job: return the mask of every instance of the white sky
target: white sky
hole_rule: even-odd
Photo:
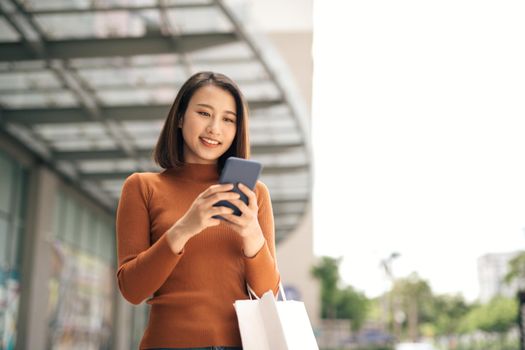
[[[314,147],[314,250],[316,255],[345,256],[341,273],[344,281],[373,296],[379,294],[387,286],[378,262],[395,250],[402,254],[394,263],[394,273],[401,277],[415,271],[428,280],[435,292],[461,292],[470,300],[478,297],[477,258],[486,253],[525,249],[525,59],[525,1],[466,1],[460,0],[420,1],[346,1],[320,0],[314,2],[314,86],[312,128]]]

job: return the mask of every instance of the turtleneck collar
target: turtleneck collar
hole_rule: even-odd
[[[170,168],[163,171],[163,173],[185,180],[189,181],[198,182],[209,182],[218,181],[219,177],[218,168],[218,164],[205,164],[185,163],[182,167],[176,168]]]

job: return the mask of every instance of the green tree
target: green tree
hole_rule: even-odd
[[[500,297],[496,297],[487,304],[482,307],[480,316],[478,320],[478,328],[483,331],[497,333],[507,333],[512,327],[516,325],[518,307],[517,302],[515,299]]]
[[[468,305],[461,295],[438,295],[433,297],[432,318],[430,322],[434,325],[435,334],[438,335],[450,336],[459,332],[459,328],[462,320],[472,307]]]
[[[467,313],[461,321],[459,330],[463,333],[467,333],[476,330],[480,330],[485,332],[498,334],[503,342],[506,334],[512,327],[516,326],[517,322],[518,304],[516,300],[512,298],[498,297],[494,297],[489,303],[475,306]]]
[[[432,298],[432,292],[428,282],[420,278],[417,273],[413,273],[407,277],[399,279],[395,281],[392,292],[392,299],[399,302],[404,313],[407,317],[408,333],[409,338],[415,341],[419,338],[419,325],[422,318],[431,312]]]
[[[518,281],[518,285],[523,288],[525,284],[525,251],[522,251],[509,261],[508,268],[509,266],[509,270],[505,277],[505,282],[511,284],[514,280]]]
[[[335,318],[339,279],[339,266],[342,258],[322,257],[318,264],[311,269],[311,274],[321,282],[321,318]]]
[[[351,320],[352,330],[356,331],[360,329],[366,319],[369,306],[369,301],[363,293],[357,291],[351,286],[342,289],[339,287],[340,281],[339,268],[342,258],[322,257],[318,264],[311,269],[311,274],[321,282],[321,317],[325,319],[347,319]]]
[[[362,293],[357,291],[350,286],[349,286],[344,289],[338,291],[336,306],[337,305],[336,318],[352,320],[351,324],[352,330],[356,331],[360,329],[365,321],[368,313],[370,303],[367,297]]]

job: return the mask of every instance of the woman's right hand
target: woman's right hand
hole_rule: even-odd
[[[188,210],[168,231],[168,240],[173,251],[177,253],[181,252],[185,244],[189,239],[198,234],[208,227],[220,225],[221,220],[213,218],[213,216],[233,213],[233,209],[222,206],[213,207],[214,204],[222,200],[231,200],[240,198],[240,194],[230,191],[234,188],[233,184],[218,184],[211,186],[199,195],[194,201]]]

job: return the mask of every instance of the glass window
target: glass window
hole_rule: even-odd
[[[0,218],[0,269],[4,266],[8,265],[7,264],[7,260],[8,238],[8,224],[6,220],[2,218],[1,220]]]
[[[14,232],[16,232],[17,238],[16,240],[18,245],[17,250],[16,248],[17,253],[13,260],[15,265],[15,266],[19,267],[22,266],[22,261],[23,257],[22,250],[22,245],[24,234],[25,229],[25,225],[18,225],[20,226],[16,227]]]
[[[12,173],[13,173],[13,169],[11,161],[2,154],[0,154],[0,211],[7,213],[11,211],[10,205],[12,193],[11,192],[14,177]]]
[[[63,228],[63,220],[62,220],[64,212],[65,205],[64,201],[64,197],[61,191],[58,191],[55,197],[54,220],[53,218],[54,236],[55,239],[62,240],[64,236],[63,235],[64,231]]]
[[[49,333],[51,348],[90,348],[97,349],[106,348],[110,344],[111,324],[113,310],[112,305],[113,301],[114,287],[113,283],[104,281],[113,281],[114,271],[114,265],[107,263],[113,259],[115,252],[112,242],[112,235],[108,235],[110,227],[105,219],[90,207],[86,206],[65,191],[61,191],[57,198],[57,207],[59,211],[55,219],[56,226],[55,231],[63,233],[53,246],[55,259],[53,276],[49,285]],[[83,305],[80,310],[78,305]]]
[[[73,245],[75,244],[75,236],[74,238],[75,232],[75,224],[77,208],[76,203],[69,196],[65,196],[64,200],[65,202],[65,208],[63,217],[64,223],[63,227],[64,229],[63,236],[64,242]]]
[[[103,257],[104,245],[104,232],[102,223],[100,219],[98,217],[94,220],[96,224],[96,238],[97,236],[95,255],[98,257]]]
[[[25,220],[28,184],[28,172],[19,165],[15,163],[15,172],[17,175],[15,178],[16,185],[14,187],[15,190],[12,203],[13,210],[11,230],[13,235],[10,247],[10,255],[9,264],[12,266],[21,266],[16,263],[21,260],[21,249],[22,245],[21,242],[25,225]]]
[[[96,246],[98,238],[98,235],[96,223],[96,214],[92,212],[90,212],[89,216],[89,220],[87,224],[88,235],[87,236],[87,251],[88,251],[95,256],[97,256],[96,251]]]
[[[109,263],[113,261],[112,257],[115,251],[113,244],[113,238],[112,231],[111,231],[107,222],[103,222],[102,225],[102,234],[103,232],[102,239],[103,244],[102,251],[102,258],[103,258],[105,262]]]
[[[67,214],[65,218],[66,223],[65,242],[72,246],[72,247],[79,248],[81,247],[82,237],[82,215],[83,209],[77,201],[73,197],[69,197],[67,200],[67,208],[66,212]]]
[[[23,235],[27,185],[27,171],[13,160],[4,154],[0,153],[0,295],[2,299],[3,307],[0,307],[0,344],[7,344],[14,347],[16,338],[18,307],[21,287],[20,282],[21,242]]]
[[[136,349],[140,347],[140,342],[147,324],[147,321],[149,313],[149,305],[145,303],[133,307],[133,315],[131,318],[131,348]]]
[[[78,233],[80,236],[79,243],[79,247],[82,251],[89,252],[89,248],[88,248],[90,236],[89,227],[89,222],[91,218],[91,211],[85,208],[81,208],[81,210],[79,210],[79,214]]]

